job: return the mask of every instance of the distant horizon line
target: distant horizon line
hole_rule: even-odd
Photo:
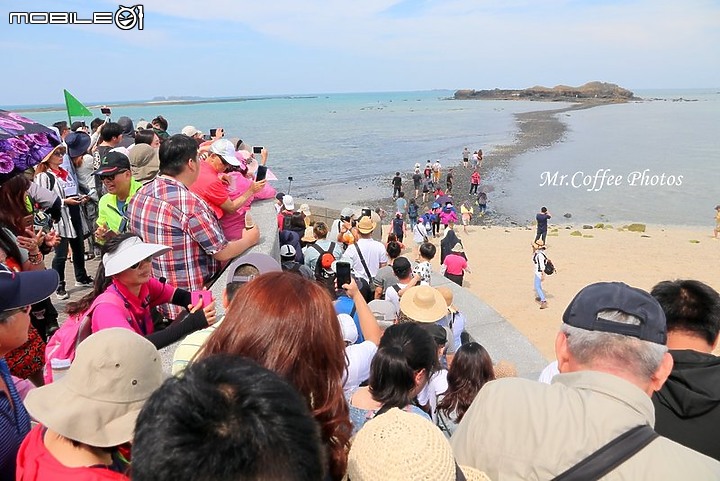
[[[210,97],[187,95],[156,96],[151,99],[118,100],[99,102],[83,102],[90,109],[98,109],[102,106],[115,107],[126,107],[135,106],[140,107],[158,105],[188,105],[193,104],[235,102],[259,100],[284,99],[306,99],[329,95],[376,94],[408,93],[425,92],[454,92],[459,89],[435,89],[416,90],[336,92],[330,92],[282,94],[266,94],[239,96],[224,96]],[[21,112],[49,112],[65,110],[65,103],[19,104],[2,106],[0,109]],[[656,91],[699,91],[720,89],[720,87],[656,88],[650,88],[628,89],[634,92],[639,91],[651,92]],[[495,90],[493,88],[480,90]]]

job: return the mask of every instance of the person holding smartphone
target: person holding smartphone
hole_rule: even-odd
[[[61,219],[56,225],[60,240],[55,247],[55,256],[52,262],[52,268],[58,272],[60,279],[56,294],[57,298],[63,300],[69,297],[66,290],[65,273],[65,267],[67,259],[68,248],[72,249],[74,273],[77,287],[91,287],[94,279],[88,275],[85,266],[84,234],[88,231],[88,227],[80,207],[89,197],[77,195],[77,184],[72,185],[73,179],[69,172],[62,167],[66,147],[61,145],[52,150],[36,168],[35,180],[41,186],[56,193],[62,200]],[[73,186],[75,191],[65,191]]]
[[[92,292],[76,302],[68,303],[67,312],[72,316],[90,316],[92,332],[115,327],[129,329],[145,337],[159,349],[174,343],[192,332],[212,325],[216,321],[215,302],[205,294],[194,296],[196,302],[192,305],[193,293],[173,286],[160,279],[152,278],[152,259],[168,252],[172,249],[164,245],[145,243],[136,234],[125,233],[109,239],[103,248],[103,256],[96,275],[97,281]],[[157,332],[152,312],[154,308],[162,304],[173,304],[188,309],[164,329]]]

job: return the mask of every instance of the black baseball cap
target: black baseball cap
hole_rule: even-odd
[[[592,331],[599,331],[635,337],[639,339],[659,344],[665,345],[667,340],[666,317],[659,303],[648,293],[638,288],[632,287],[620,282],[601,282],[589,285],[582,289],[569,304],[563,315],[563,322],[571,326]],[[598,313],[604,310],[617,310],[636,317],[642,321],[639,325],[626,324],[598,317]]]
[[[48,270],[21,272],[14,272],[6,270],[0,270],[0,311],[6,311],[34,304],[48,298],[57,288],[59,284],[59,275],[55,270],[49,269]]]
[[[111,151],[101,160],[100,167],[92,175],[112,175],[124,170],[130,170],[130,162],[128,157],[123,153],[115,151]]]

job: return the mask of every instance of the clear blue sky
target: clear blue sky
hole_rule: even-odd
[[[117,1],[4,0],[0,6],[0,50],[4,58],[0,105],[62,103],[62,88],[66,88],[84,102],[142,100],[158,96],[224,96],[474,88],[519,88],[537,85],[578,85],[593,80],[609,81],[631,89],[720,87],[720,2],[716,0],[312,0],[235,1],[231,0],[145,0],[144,31],[123,31],[112,25],[8,25],[9,11],[77,11],[80,18],[89,18],[93,11],[115,12]]]

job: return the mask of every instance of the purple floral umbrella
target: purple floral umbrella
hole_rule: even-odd
[[[12,112],[0,110],[0,174],[8,174],[14,171],[23,171],[38,164],[56,146],[60,144],[60,139],[57,133],[50,128]]]

